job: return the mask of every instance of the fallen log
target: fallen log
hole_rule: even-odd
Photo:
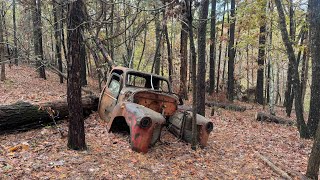
[[[217,107],[229,110],[243,112],[246,110],[246,107],[244,106],[237,105],[229,103],[224,103],[209,101],[211,102],[205,102],[206,105],[210,107]]]
[[[8,132],[17,131],[22,131],[43,126],[49,124],[53,123],[53,119],[56,120],[60,120],[66,118],[68,115],[68,105],[66,100],[57,101],[49,102],[38,104],[33,104],[26,102],[20,101],[14,104],[8,105],[0,105],[0,135]],[[89,116],[92,112],[97,110],[99,98],[95,96],[91,95],[92,96],[87,96],[82,98],[82,104],[83,108],[84,116]]]
[[[294,125],[295,123],[294,121],[285,119],[280,117],[275,116],[270,114],[268,114],[261,112],[256,113],[256,117],[255,115],[257,121],[261,121],[272,122],[279,124],[281,124]]]

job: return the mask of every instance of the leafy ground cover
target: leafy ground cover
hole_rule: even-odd
[[[130,149],[128,135],[122,134],[109,134],[106,130],[106,125],[99,120],[97,113],[93,113],[90,117],[85,120],[86,138],[88,150],[80,152],[69,150],[67,146],[67,137],[62,137],[56,127],[50,126],[25,132],[5,135],[0,136],[0,179],[175,179],[179,178],[194,179],[277,179],[282,178],[276,173],[257,156],[257,152],[268,158],[296,179],[298,175],[306,171],[308,156],[311,150],[312,141],[300,139],[296,127],[255,121],[255,115],[257,111],[264,111],[262,107],[252,104],[241,103],[249,108],[244,112],[236,112],[218,109],[214,116],[210,116],[210,109],[207,109],[207,117],[211,119],[214,124],[214,129],[209,138],[208,147],[195,151],[191,150],[190,146],[176,138],[164,129],[161,137],[161,141],[151,148],[147,155],[134,152]],[[48,80],[40,80],[33,68],[22,66],[7,69],[7,81],[0,83],[0,104],[9,104],[20,100],[29,101],[35,103],[66,98],[66,84],[60,85],[57,75],[48,72]],[[65,120],[57,126],[67,135],[68,124]],[[89,81],[89,88],[97,90],[95,81]],[[283,109],[277,107],[277,115],[284,116]]]

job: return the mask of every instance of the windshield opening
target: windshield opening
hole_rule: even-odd
[[[126,85],[128,86],[132,86],[136,87],[152,89],[161,91],[166,92],[170,92],[169,84],[168,84],[167,80],[157,77],[153,76],[149,74],[144,74],[132,72],[129,72],[127,75],[127,80]]]

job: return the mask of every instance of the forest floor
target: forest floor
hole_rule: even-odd
[[[276,173],[257,156],[257,152],[268,158],[278,166],[296,179],[299,172],[304,174],[306,170],[308,157],[313,141],[300,139],[299,134],[296,127],[255,121],[255,115],[257,111],[264,111],[262,106],[237,102],[248,107],[246,112],[236,112],[218,109],[214,116],[210,116],[210,108],[207,109],[207,116],[214,124],[214,129],[209,138],[208,146],[204,149],[191,150],[190,145],[178,140],[165,129],[161,136],[161,141],[151,148],[147,155],[134,152],[129,148],[128,135],[107,133],[105,124],[101,122],[95,112],[85,120],[87,151],[79,152],[67,149],[67,138],[62,138],[55,127],[50,126],[25,132],[0,136],[0,179],[128,179],[176,179],[180,178],[193,179],[277,179],[281,177]],[[35,102],[41,102],[66,98],[66,84],[60,85],[57,75],[47,72],[48,80],[39,79],[33,67],[19,66],[11,69],[7,68],[7,80],[0,83],[0,104],[9,104],[21,100]],[[68,127],[66,120],[58,125],[66,135]],[[277,107],[277,115],[284,116],[284,109]],[[97,86],[93,81],[89,81],[92,88]]]

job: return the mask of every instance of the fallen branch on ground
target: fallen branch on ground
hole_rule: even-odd
[[[278,167],[272,162],[267,158],[262,155],[257,151],[255,151],[255,155],[267,164],[271,169],[282,177],[286,179],[291,179],[289,180],[293,179],[284,171]]]
[[[255,118],[258,121],[260,121],[272,122],[280,124],[294,125],[295,123],[294,121],[285,119],[280,117],[275,116],[270,114],[268,114],[261,112],[257,112]]]
[[[206,105],[210,107],[217,107],[229,110],[243,112],[246,110],[246,107],[244,106],[237,105],[229,103],[223,103],[210,101],[210,102],[208,101],[204,103],[206,104]]]

